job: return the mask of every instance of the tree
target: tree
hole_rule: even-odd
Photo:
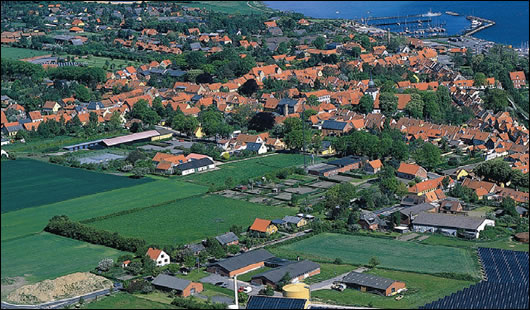
[[[325,47],[326,42],[324,38],[325,37],[319,36],[313,41],[313,45],[318,49],[324,49]]]
[[[98,269],[104,272],[109,271],[111,267],[112,268],[114,264],[114,260],[110,258],[103,258],[98,264]]]
[[[440,163],[441,163],[441,149],[426,141],[421,147],[416,150],[414,154],[414,158],[418,164],[428,169],[432,169]]]
[[[371,268],[376,268],[376,266],[380,264],[379,259],[378,261],[377,257],[374,256],[370,258],[369,263],[368,263]]]
[[[181,112],[179,111],[174,117],[171,123],[172,124],[172,128],[179,131],[184,133],[189,136],[192,136],[193,134],[199,126],[199,122],[196,118],[191,115],[186,116]]]
[[[307,102],[306,103],[310,106],[318,106],[320,104],[318,100],[317,96],[313,95],[311,95],[307,98]]]
[[[358,107],[360,112],[364,114],[368,114],[372,112],[374,104],[373,97],[370,95],[367,94],[362,96],[359,102],[359,106]]]
[[[88,88],[83,85],[79,84],[78,83],[75,87],[75,91],[76,99],[83,102],[87,102],[91,100],[92,96]]]
[[[258,132],[268,131],[269,130],[273,128],[275,123],[275,119],[272,113],[266,112],[260,112],[258,113],[257,113],[252,117],[248,123],[248,127],[250,130],[254,130]]]
[[[287,133],[285,137],[285,142],[288,148],[290,149],[297,150],[301,150],[304,144],[303,134],[303,130],[296,129],[298,130],[293,130]]]
[[[161,117],[153,110],[150,108],[148,102],[144,99],[139,99],[134,105],[130,114],[131,118],[136,118],[141,120],[145,123],[152,125],[156,125],[160,121]]]
[[[393,93],[389,93],[388,92],[384,93],[381,93],[380,98],[379,96],[380,107],[382,114],[388,117],[391,117],[397,110],[398,99]]]
[[[511,216],[518,217],[519,215],[516,210],[515,205],[515,201],[510,197],[504,197],[500,205],[500,207],[504,212],[504,213],[509,215]]]
[[[422,99],[420,95],[418,94],[411,94],[411,99],[406,106],[405,110],[406,110],[409,115],[410,116],[414,118],[422,118],[423,116],[423,112],[424,104]]]
[[[226,252],[225,250],[215,238],[211,237],[207,239],[206,244],[207,250],[208,248],[208,253],[218,259],[226,256]]]
[[[474,170],[475,174],[489,181],[493,181],[501,183],[506,183],[512,180],[512,178],[515,174],[514,170],[510,166],[507,162],[500,160],[493,160],[484,162],[477,166]]]
[[[486,92],[485,105],[487,109],[492,109],[495,113],[500,111],[504,111],[508,104],[507,94],[506,91],[499,89],[487,89]]]
[[[256,92],[259,88],[255,79],[248,79],[238,90],[238,92],[242,95],[248,96],[249,97]]]
[[[477,72],[474,77],[474,86],[481,86],[486,85],[486,78],[485,74],[481,72]]]
[[[200,74],[196,77],[195,82],[198,84],[209,83],[207,84],[213,83],[213,79],[212,75],[206,72]]]
[[[133,164],[137,161],[146,159],[147,157],[143,152],[137,149],[135,149],[129,153],[126,159],[129,162]]]

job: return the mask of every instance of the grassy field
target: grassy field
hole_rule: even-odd
[[[409,242],[400,241],[389,239],[325,233],[277,248],[271,249],[272,252],[281,257],[294,257],[298,255],[305,259],[325,260],[330,262],[340,257],[345,263],[357,265],[367,264],[372,256],[376,256],[380,262],[380,267],[390,268],[394,269],[429,273],[450,272],[466,274],[478,276],[478,271],[472,257],[471,251],[467,249],[425,245]]]
[[[474,249],[479,247],[504,249],[507,250],[524,251],[529,252],[529,245],[519,242],[513,241],[508,238],[496,241],[477,241],[465,240],[439,235],[431,235],[430,237],[418,243],[420,244],[433,245],[442,245],[447,246],[467,248]]]
[[[203,193],[208,189],[204,187],[189,183],[172,180],[165,180],[163,181],[154,181],[139,185],[104,192],[85,196],[35,208],[28,208],[16,211],[5,213],[1,215],[2,242],[6,240],[40,232],[47,224],[49,219],[56,215],[66,215],[75,220],[81,220],[136,208],[141,208]]]
[[[341,265],[325,263],[320,263],[320,274],[312,276],[303,281],[303,282],[307,284],[311,284],[319,282],[333,278],[345,273],[347,273],[355,269],[355,267],[351,265],[343,264]]]
[[[216,195],[207,195],[198,197],[192,197],[167,205],[143,210],[90,223],[88,225],[98,228],[119,233],[124,236],[141,238],[151,243],[166,245],[198,241],[208,236],[214,236],[227,232],[232,225],[240,225],[245,228],[251,225],[255,218],[259,217],[268,219],[281,218],[286,215],[292,215],[296,210],[279,207],[270,207],[239,200],[235,200]]]
[[[81,308],[84,309],[180,309],[175,306],[149,300],[145,298],[141,298],[127,293],[118,293],[113,295],[105,297],[99,300],[84,304]]]
[[[25,48],[7,47],[2,46],[1,48],[1,52],[2,58],[19,59],[29,58],[37,56],[45,55],[53,53],[50,51],[46,51],[34,50]]]
[[[115,65],[114,70],[117,70],[122,69],[128,66],[132,66],[136,67],[142,65],[142,63],[130,60],[120,59],[112,59],[108,57],[93,56],[92,55],[90,59],[86,58],[80,58],[76,60],[76,62],[83,63],[89,66],[102,67],[105,65],[106,61],[109,61],[110,64],[114,64]],[[75,55],[71,55],[69,56],[73,56]],[[110,71],[110,67],[109,65],[109,69]]]
[[[259,2],[261,1],[226,1],[228,2],[220,1],[195,1],[183,4],[184,6],[191,7],[199,7],[204,9],[209,10],[220,12],[233,14],[237,13],[244,14],[262,14],[266,12],[272,12],[272,10]],[[250,4],[248,6],[247,2]]]
[[[3,213],[52,203],[70,199],[86,195],[146,183],[154,180],[148,178],[138,179],[127,178],[114,175],[93,172],[81,169],[71,168],[39,161],[26,159],[1,161],[1,179],[2,183],[1,192],[1,212]]]
[[[339,292],[334,290],[323,290],[315,291],[311,293],[312,300],[318,300],[324,302],[333,304],[395,309],[412,308],[418,308],[418,307],[460,290],[473,284],[474,282],[442,278],[429,275],[406,272],[376,269],[368,272],[382,277],[398,280],[405,282],[408,291],[404,293],[404,298],[398,301],[393,297],[382,296],[370,293],[362,292],[352,289],[347,289],[343,292]]]
[[[219,165],[219,170],[185,176],[180,178],[184,180],[207,186],[215,185],[214,186],[224,185],[226,178],[230,176],[236,183],[244,182],[250,178],[253,178],[261,176],[269,172],[279,170],[279,169],[303,164],[303,156],[299,154],[277,154],[266,157],[253,158],[236,162]]]
[[[28,236],[17,240],[7,241],[2,241],[1,252],[1,278],[5,277],[26,276],[26,280],[30,282],[37,282],[46,279],[54,278],[75,272],[91,270],[96,267],[99,261],[104,258],[109,257],[115,259],[119,256],[125,253],[111,248],[87,243],[43,232],[36,235]]]

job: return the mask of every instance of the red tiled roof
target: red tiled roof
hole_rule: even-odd
[[[254,222],[250,228],[250,230],[262,232],[266,232],[267,231],[267,227],[270,225],[271,221],[269,220],[262,219],[256,218]]]
[[[162,250],[157,249],[149,248],[147,252],[147,254],[152,260],[156,260],[159,256],[162,251]]]

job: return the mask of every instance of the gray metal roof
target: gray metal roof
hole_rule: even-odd
[[[424,225],[441,227],[458,228],[475,230],[486,220],[483,218],[466,216],[452,215],[436,213],[420,213],[413,221],[413,225]]]
[[[435,208],[435,206],[429,203],[422,203],[420,204],[411,206],[400,210],[400,211],[403,215],[410,216],[411,213],[413,216],[418,215],[418,214]]]
[[[264,143],[259,143],[249,142],[247,143],[246,144],[246,150],[258,152],[261,147],[263,144]]]
[[[181,164],[177,166],[177,169],[183,171],[187,170],[194,169],[214,164],[214,162],[208,158],[200,158],[202,159],[192,160],[186,163]]]
[[[278,106],[288,105],[289,106],[294,107],[297,103],[298,101],[294,99],[288,98],[283,98],[278,102]]]
[[[337,169],[337,167],[332,165],[329,165],[324,163],[320,163],[312,166],[309,166],[308,169],[310,171],[315,171],[321,173]]]
[[[346,122],[342,122],[331,120],[325,120],[322,125],[322,129],[339,130],[343,130],[347,124]]]
[[[230,272],[247,266],[253,264],[260,262],[263,262],[268,259],[275,256],[270,253],[264,249],[259,249],[257,250],[251,251],[235,256],[226,259],[215,263],[211,264],[211,266],[218,266]]]
[[[315,270],[320,268],[320,265],[308,260],[296,262],[282,266],[256,275],[251,278],[264,278],[274,283],[278,283],[282,279],[286,273],[289,273],[291,279],[311,272]]]
[[[191,281],[163,274],[160,274],[150,283],[154,285],[164,287],[177,290],[182,291],[188,287],[190,285]]]
[[[349,157],[345,157],[331,161],[327,162],[327,164],[337,166],[342,167],[353,164],[358,163],[362,161],[362,158],[360,157],[347,156]]]
[[[288,223],[297,224],[299,221],[300,223],[301,218],[300,217],[292,216],[286,216],[283,218],[283,222],[284,221]]]
[[[370,274],[356,272],[354,270],[342,278],[342,282],[349,284],[359,285],[374,288],[386,290],[390,285],[397,281],[390,279],[381,277]]]
[[[222,245],[224,245],[239,240],[237,236],[233,232],[229,232],[222,235],[218,236],[215,237],[218,242]]]

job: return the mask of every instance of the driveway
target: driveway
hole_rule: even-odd
[[[214,285],[219,282],[223,282],[229,286],[225,287],[231,290],[234,290],[234,281],[230,278],[226,277],[216,274],[211,274],[201,279],[200,278],[200,282],[205,283],[209,283]],[[251,295],[257,295],[260,290],[266,287],[262,285],[257,286],[243,281],[238,280],[237,283],[238,286],[252,286],[252,291],[248,294]]]
[[[340,281],[346,276],[349,272],[348,272],[327,280],[326,280],[310,285],[310,289],[311,293],[313,291],[325,289],[331,289],[333,282]],[[364,267],[360,267],[352,271],[360,272],[362,272],[361,273],[369,269]]]

